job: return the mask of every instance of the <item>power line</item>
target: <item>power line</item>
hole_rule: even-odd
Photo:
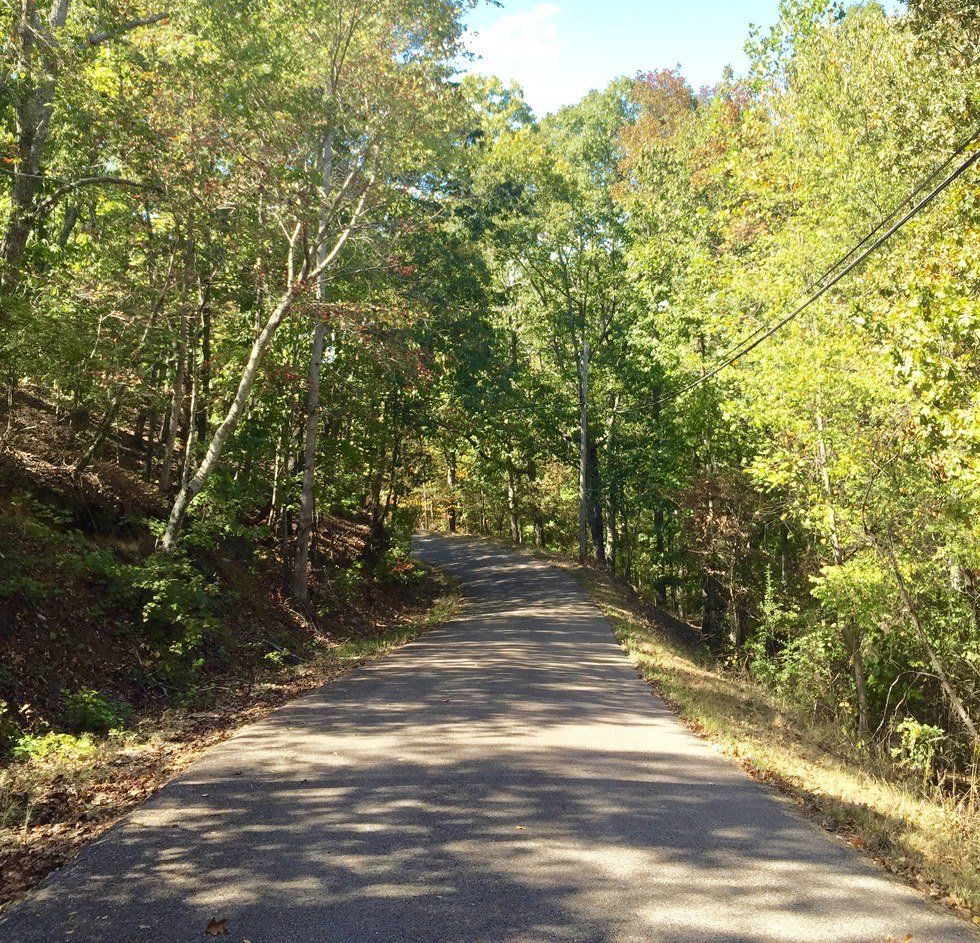
[[[873,229],[822,274],[813,284],[820,285],[809,296],[785,316],[766,322],[727,351],[723,360],[708,372],[668,395],[661,397],[656,405],[661,406],[682,396],[701,385],[749,353],[803,312],[886,242],[906,224],[923,210],[950,185],[967,171],[980,157],[980,151],[975,152],[960,164],[916,204],[874,241],[868,244],[907,203],[925,190],[931,182],[974,142],[980,137],[980,127],[971,136],[963,141],[949,157],[939,165]]]
[[[971,135],[963,140],[942,162],[935,165],[928,175],[922,179],[908,195],[894,205],[890,211],[857,243],[846,253],[836,260],[815,279],[809,282],[805,287],[805,291],[812,292],[839,267],[844,264],[895,217],[903,207],[913,200],[929,186],[936,178],[941,173],[974,142],[980,138],[980,126]],[[751,333],[723,353],[721,357],[727,357],[769,327],[777,318],[772,318],[759,326]]]

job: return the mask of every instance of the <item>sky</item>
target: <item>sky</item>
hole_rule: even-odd
[[[480,57],[469,70],[515,80],[523,86],[528,101],[539,116],[580,99],[589,90],[602,87],[617,76],[679,65],[694,88],[716,82],[726,64],[743,71],[747,63],[742,49],[752,23],[768,27],[777,20],[778,0],[503,0],[500,7],[484,1],[469,18],[470,48]]]

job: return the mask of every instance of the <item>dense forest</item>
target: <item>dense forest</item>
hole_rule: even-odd
[[[844,733],[854,745],[926,776],[969,772],[980,740],[980,179],[980,8],[975,0],[910,0],[906,7],[784,0],[777,25],[746,37],[751,68],[696,90],[671,66],[618,80],[548,117],[535,117],[517,86],[462,71],[468,0],[175,0],[23,0],[0,10],[4,64],[0,97],[0,310],[5,544],[0,550],[1,643],[10,644],[40,588],[22,535],[93,570],[108,594],[129,592],[148,677],[188,678],[208,650],[214,547],[277,557],[261,579],[278,581],[298,611],[319,605],[313,575],[329,562],[338,521],[360,527],[364,546],[348,569],[403,568],[408,537],[419,526],[495,536],[588,560],[699,629],[707,653]],[[120,562],[115,550],[66,548],[72,530],[38,509],[39,494],[74,490],[90,504],[117,470],[130,485],[114,527],[142,513],[154,538]],[[30,664],[0,669],[7,732],[40,723],[17,702]]]

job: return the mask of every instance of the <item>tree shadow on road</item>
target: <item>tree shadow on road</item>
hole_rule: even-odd
[[[913,933],[916,941],[958,938],[936,934],[937,919],[848,853],[829,843],[681,727],[637,679],[601,619],[567,575],[502,560],[495,550],[467,563],[467,615],[356,675],[301,699],[226,742],[79,856],[72,865],[0,923],[2,943],[70,939],[98,943],[153,943],[199,939],[210,916],[228,918],[229,940],[363,943],[744,943],[826,941],[864,943]]]

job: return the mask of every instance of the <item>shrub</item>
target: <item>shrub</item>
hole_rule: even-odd
[[[189,683],[203,662],[198,653],[205,640],[221,631],[222,625],[214,612],[216,584],[210,581],[185,557],[156,554],[130,569],[133,586],[140,594],[142,623],[152,646],[157,675],[166,681],[181,684]]]
[[[899,739],[899,744],[891,750],[892,756],[900,762],[903,766],[927,776],[931,773],[937,751],[946,735],[944,730],[936,726],[921,723],[910,717],[907,717],[895,726],[895,733]]]
[[[68,724],[74,731],[104,734],[115,728],[123,728],[131,715],[131,706],[124,702],[111,699],[94,690],[82,690],[66,696],[66,704]]]
[[[336,571],[330,578],[330,585],[336,596],[343,600],[354,598],[361,592],[366,581],[364,561],[355,561]],[[329,614],[330,610],[326,608],[320,615]]]
[[[75,736],[68,733],[48,732],[40,735],[24,734],[16,741],[11,752],[15,759],[27,760],[53,757],[64,760],[75,760],[82,759],[95,753],[96,747],[90,735]]]
[[[14,715],[6,701],[0,700],[0,753],[4,752],[14,744],[21,734],[21,730],[15,719]]]

